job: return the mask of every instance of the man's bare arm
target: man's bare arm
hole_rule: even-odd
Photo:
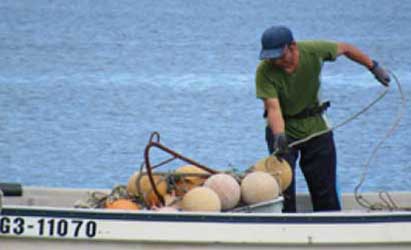
[[[264,104],[265,108],[267,111],[267,117],[268,123],[274,135],[275,134],[284,133],[284,129],[285,127],[281,109],[280,104],[278,98],[269,98],[264,100]]]
[[[354,46],[347,43],[341,43],[341,42],[337,44],[337,55],[344,55],[348,58],[370,69],[373,67],[373,63],[370,57],[369,57],[364,53],[360,50]]]
[[[364,66],[371,71],[371,72],[376,78],[380,83],[387,87],[389,86],[390,78],[389,74],[388,74],[384,68],[380,66],[377,62],[373,60],[368,56],[360,50],[354,46],[347,43],[345,43],[339,42],[341,43],[337,43],[337,55],[344,55],[348,58]]]

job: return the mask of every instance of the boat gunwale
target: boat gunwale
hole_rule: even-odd
[[[145,210],[134,211],[124,210],[91,209],[77,208],[62,208],[34,206],[10,205],[2,207],[0,216],[18,216],[41,217],[72,218],[112,220],[135,221],[170,222],[190,222],[213,223],[253,223],[264,224],[279,223],[294,224],[298,223],[311,224],[362,223],[388,223],[411,222],[411,212],[407,211],[365,212],[352,211],[348,212],[343,212],[297,213],[238,213],[226,212],[222,213],[200,212],[160,212]]]

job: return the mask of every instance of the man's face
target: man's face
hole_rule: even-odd
[[[272,62],[274,66],[279,68],[283,70],[288,73],[292,73],[295,70],[297,61],[296,63],[295,49],[293,45],[288,45],[284,48],[283,55],[279,58],[275,59],[271,59],[270,62]]]

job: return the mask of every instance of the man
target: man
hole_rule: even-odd
[[[318,98],[318,94],[320,86],[320,75],[323,63],[327,61],[334,61],[338,56],[343,55],[355,62],[368,68],[379,82],[385,86],[389,86],[390,78],[386,71],[356,47],[345,43],[325,41],[307,41],[295,42],[292,33],[286,26],[274,26],[266,29],[261,38],[262,48],[260,55],[260,62],[256,74],[256,96],[263,100],[267,120],[266,139],[270,154],[274,153],[280,160],[285,159],[291,165],[294,174],[297,156],[300,155],[299,164],[308,185],[314,211],[335,211],[342,210],[336,186],[336,153],[332,131],[316,137],[289,149],[288,144],[329,128],[323,113],[330,103],[321,104]],[[284,193],[284,212],[296,212],[295,190],[295,173],[291,184]]]

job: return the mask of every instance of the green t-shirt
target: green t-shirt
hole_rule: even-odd
[[[311,108],[317,106],[319,102],[320,76],[322,66],[324,61],[334,61],[337,56],[337,45],[335,42],[323,41],[302,41],[297,43],[299,51],[299,64],[295,72],[290,75],[272,65],[269,61],[265,60],[260,63],[257,69],[256,76],[256,96],[261,99],[272,98],[278,98],[280,103],[283,115],[292,116],[302,111],[307,108]],[[321,115],[301,119],[289,119],[285,120],[285,128],[286,134],[294,138],[298,139],[306,137],[314,133],[328,128],[325,120]]]

